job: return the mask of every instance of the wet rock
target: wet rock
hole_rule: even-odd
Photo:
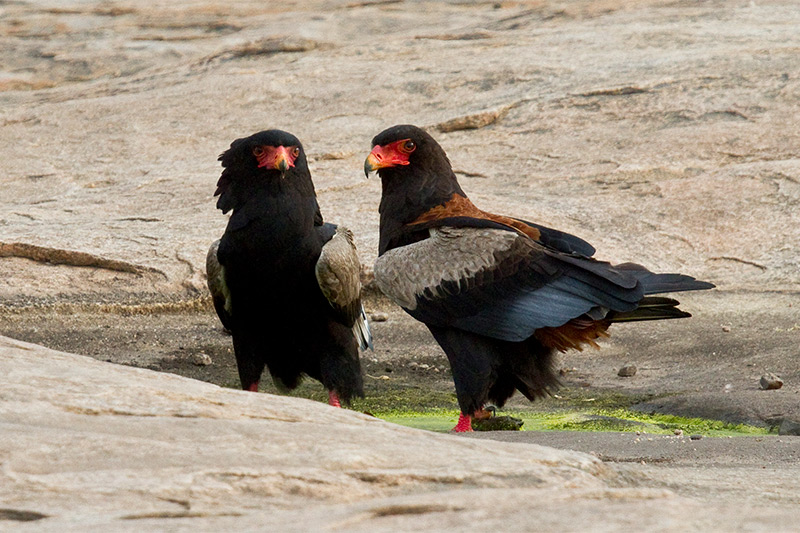
[[[473,431],[519,431],[525,423],[520,419],[515,417],[504,415],[499,416],[493,416],[489,418],[479,419],[473,419],[472,424]]]
[[[621,377],[631,377],[635,375],[637,371],[637,368],[634,364],[627,363],[621,367],[618,372],[617,375]]]
[[[778,434],[781,435],[785,435],[800,436],[800,420],[796,420],[785,418],[781,423],[779,427]]]
[[[760,385],[761,389],[766,390],[775,390],[780,389],[783,385],[783,380],[775,374],[771,373],[766,374],[761,376],[760,381]]]

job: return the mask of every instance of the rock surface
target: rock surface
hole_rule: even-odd
[[[109,360],[182,372],[222,383],[234,378],[229,343],[209,314],[173,315],[207,310],[203,265],[206,249],[226,225],[211,196],[220,170],[216,157],[234,139],[271,126],[290,130],[304,140],[325,217],[353,228],[363,263],[370,266],[376,254],[380,184],[360,173],[372,136],[392,123],[409,122],[429,127],[448,152],[464,189],[480,207],[568,230],[595,244],[602,259],[684,272],[717,283],[717,291],[679,297],[696,318],[676,324],[621,327],[598,353],[565,354],[562,362],[575,386],[655,397],[641,409],[783,426],[790,433],[800,413],[798,402],[800,183],[799,71],[800,13],[794,0],[739,1],[569,0],[506,2],[449,2],[317,0],[280,3],[176,0],[164,6],[130,1],[44,1],[0,4],[0,150],[4,163],[0,206],[0,324],[5,332]],[[706,470],[683,463],[658,469],[636,466],[648,457],[613,438],[606,443],[625,468],[528,444],[479,442],[409,430],[306,401],[237,392],[150,371],[115,366],[3,339],[0,348],[0,523],[62,531],[167,529],[174,530],[453,530],[610,529],[774,530],[774,524],[797,524],[796,462],[765,459],[783,451],[757,441],[742,448],[765,463],[749,470],[709,463]],[[447,363],[426,332],[394,309],[384,309],[389,320],[376,324],[375,376],[420,357],[412,379],[425,379]],[[755,386],[764,369],[779,370],[787,385],[766,395]],[[630,359],[638,363],[636,379],[621,380],[609,370]],[[203,352],[214,362],[198,368],[192,355]],[[573,437],[569,446],[591,452],[604,444],[585,447]],[[718,440],[690,441],[700,449]],[[513,432],[515,438],[532,439],[531,432]]]
[[[467,192],[485,209],[523,217],[579,234],[597,246],[602,259],[635,260],[658,269],[678,269],[715,282],[723,289],[796,290],[800,282],[796,243],[800,241],[800,133],[795,116],[800,87],[795,50],[800,43],[800,15],[793,1],[740,2],[570,1],[487,3],[312,0],[271,7],[254,0],[230,4],[209,0],[155,4],[89,1],[4,4],[0,45],[5,52],[0,81],[0,140],[4,163],[4,193],[0,201],[0,298],[19,303],[64,298],[88,300],[197,295],[203,290],[203,258],[208,245],[226,225],[211,196],[220,170],[216,158],[235,138],[272,126],[291,130],[305,143],[325,216],[353,228],[363,261],[370,265],[376,254],[379,180],[363,180],[362,165],[373,135],[396,122],[428,125],[446,148]]]
[[[306,400],[230,390],[173,375],[115,365],[0,337],[0,482],[1,522],[30,523],[39,530],[61,531],[169,529],[173,531],[238,530],[320,531],[479,530],[528,531],[532,528],[587,530],[601,523],[611,531],[633,522],[649,530],[669,530],[676,526],[771,530],[764,516],[791,518],[797,509],[780,501],[769,508],[744,506],[729,510],[727,504],[681,496],[665,488],[664,474],[648,472],[647,476],[615,467],[589,455],[536,445],[484,441],[403,428],[357,413]]]

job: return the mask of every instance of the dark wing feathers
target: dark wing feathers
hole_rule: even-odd
[[[539,230],[540,234],[539,241],[546,246],[564,253],[571,254],[579,254],[586,257],[592,257],[596,251],[594,247],[586,241],[578,237],[565,232],[537,224],[521,219],[514,219]]]
[[[626,274],[635,278],[642,284],[645,294],[654,294],[672,292],[677,292],[691,290],[702,290],[714,288],[715,285],[711,283],[697,280],[690,276],[674,273],[653,273],[642,266],[634,263],[623,263],[614,267],[622,271]]]
[[[321,291],[333,309],[339,322],[351,327],[362,349],[372,348],[372,338],[361,301],[360,263],[353,240],[353,235],[350,229],[326,223],[316,228],[325,243],[315,266],[315,275]]]
[[[648,289],[688,290],[707,287],[689,277],[670,274],[654,274],[641,267],[627,264],[620,268],[572,252],[562,253],[513,231],[493,229],[439,227],[430,229],[430,238],[384,253],[375,263],[375,274],[379,287],[417,319],[435,326],[454,327],[508,341],[521,341],[531,336],[535,330],[545,327],[557,327],[585,314],[595,320],[604,318],[611,312],[621,315],[635,310]]]

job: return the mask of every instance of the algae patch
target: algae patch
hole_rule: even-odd
[[[696,418],[687,418],[668,415],[648,415],[623,409],[592,409],[576,411],[544,412],[513,410],[501,412],[523,420],[523,431],[584,431],[635,432],[651,434],[674,434],[678,429],[685,434],[700,434],[706,436],[736,436],[769,434],[769,429],[741,424],[731,424],[720,421]],[[455,424],[458,418],[458,411],[445,409],[432,409],[422,412],[400,411],[378,412],[372,413],[384,420],[406,426],[434,431],[449,431]]]

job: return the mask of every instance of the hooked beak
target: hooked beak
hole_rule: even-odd
[[[281,146],[274,147],[266,146],[262,150],[257,156],[258,164],[258,168],[265,168],[279,170],[282,177],[288,169],[294,166],[293,160],[287,147]]]
[[[278,170],[283,174],[293,165],[291,162],[287,148],[282,146],[276,147],[276,152],[274,164],[274,168]]]
[[[378,168],[382,168],[380,165],[380,161],[373,150],[367,157],[364,164],[364,170],[366,178],[368,179],[370,172],[375,172]]]
[[[384,168],[393,167],[399,165],[408,165],[407,155],[404,159],[393,152],[392,145],[382,146],[376,144],[366,159],[364,166],[365,176],[369,179],[369,173]]]

